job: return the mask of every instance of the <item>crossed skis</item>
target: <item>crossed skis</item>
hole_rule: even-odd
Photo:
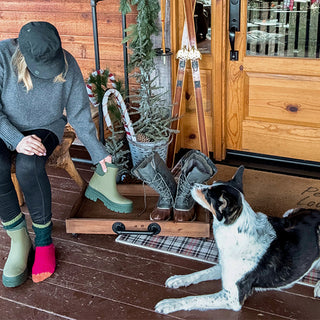
[[[200,75],[199,61],[201,58],[201,53],[197,48],[195,27],[193,19],[196,0],[184,0],[184,6],[185,20],[181,44],[181,48],[177,53],[176,58],[179,59],[176,82],[172,114],[175,117],[179,118],[181,110],[182,90],[185,77],[186,64],[188,60],[190,60],[196,101],[196,106],[198,127],[200,142],[200,151],[209,157],[209,152],[208,148],[204,114]],[[168,167],[172,167],[174,157],[176,137],[174,135],[172,142],[169,146],[168,155]],[[172,123],[172,129],[177,129],[178,125],[178,120]]]

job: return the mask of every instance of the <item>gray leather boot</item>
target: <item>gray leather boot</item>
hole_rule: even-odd
[[[181,173],[179,178],[174,206],[174,220],[177,222],[187,221],[191,221],[195,219],[194,204],[195,203],[191,195],[191,191],[193,184],[198,183],[204,183],[214,176],[217,171],[217,169],[213,162],[206,156],[198,150],[192,150],[187,153],[180,159],[181,163]]]
[[[136,177],[144,182],[152,188],[159,193],[159,198],[157,203],[157,207],[151,212],[150,217],[151,220],[168,220],[172,217],[172,212],[176,191],[177,186],[174,178],[172,174],[162,159],[156,151],[149,156],[141,162],[134,167],[131,172]]]

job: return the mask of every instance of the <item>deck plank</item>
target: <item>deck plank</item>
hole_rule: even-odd
[[[58,314],[50,313],[44,310],[40,310],[35,307],[31,305],[26,305],[18,301],[12,301],[9,299],[0,296],[0,301],[1,319],[14,320],[21,319],[22,315],[24,320],[30,320],[39,319],[43,320],[74,319],[72,318],[67,318]]]

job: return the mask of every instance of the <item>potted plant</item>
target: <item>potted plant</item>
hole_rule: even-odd
[[[131,11],[131,6],[136,5],[137,9],[137,14],[136,23],[129,26],[127,30],[128,35],[123,41],[128,43],[131,51],[129,58],[129,68],[131,72],[130,76],[134,78],[138,86],[137,92],[129,97],[132,104],[130,114],[135,120],[132,125],[134,129],[135,135],[134,139],[127,136],[132,158],[134,164],[154,150],[157,150],[161,157],[165,160],[168,146],[171,135],[178,131],[171,129],[171,123],[177,119],[172,117],[171,112],[171,105],[168,105],[162,97],[161,88],[157,87],[156,83],[157,77],[157,72],[154,61],[155,52],[151,36],[158,33],[159,28],[157,24],[160,8],[158,0],[120,0],[120,10],[124,15]]]

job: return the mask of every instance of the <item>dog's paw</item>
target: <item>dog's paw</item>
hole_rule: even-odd
[[[175,275],[170,277],[166,280],[165,285],[168,288],[172,288],[176,289],[182,287],[190,285],[191,284],[186,281],[187,276],[181,275]]]
[[[181,308],[179,301],[181,299],[164,299],[157,303],[155,307],[155,311],[159,313],[166,314],[171,313],[182,309]]]
[[[320,281],[318,281],[315,286],[314,291],[314,297],[316,297],[320,298]]]

